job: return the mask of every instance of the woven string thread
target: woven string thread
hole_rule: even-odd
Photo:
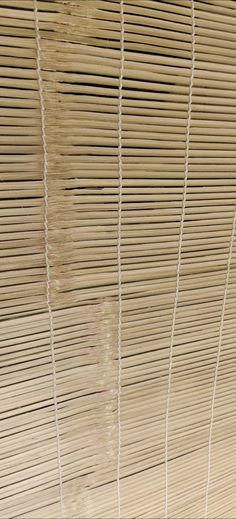
[[[193,86],[195,66],[195,17],[194,0],[192,0],[192,55],[191,72],[189,90],[189,94],[188,111],[186,133],[185,160],[184,185],[183,193],[182,210],[179,237],[178,254],[176,280],[176,287],[174,303],[171,336],[169,355],[168,385],[167,390],[166,418],[165,429],[165,519],[168,519],[168,451],[169,429],[170,398],[171,394],[172,371],[174,338],[175,332],[176,316],[179,296],[180,274],[182,249],[183,235],[185,216],[185,211],[187,191],[188,174],[189,164],[189,155],[190,133],[191,124],[192,104]]]
[[[117,488],[118,510],[118,518],[121,519],[121,504],[120,481],[121,449],[121,388],[122,366],[122,355],[121,351],[122,341],[122,272],[121,249],[122,217],[122,189],[123,171],[122,148],[122,104],[123,88],[124,66],[124,41],[125,37],[124,14],[124,1],[120,0],[120,63],[119,86],[118,109],[118,168],[119,182],[118,205],[118,239],[117,243],[118,267],[118,393],[117,404],[118,414],[117,418],[118,424],[118,443],[117,466]]]
[[[53,387],[54,408],[55,414],[55,423],[57,446],[57,455],[59,479],[60,501],[60,518],[63,519],[63,492],[62,477],[61,456],[60,447],[59,424],[58,412],[57,393],[57,384],[56,369],[54,345],[54,332],[53,315],[50,298],[50,287],[51,283],[50,270],[48,228],[48,157],[46,137],[45,116],[44,96],[43,91],[43,85],[41,73],[41,42],[39,25],[38,14],[37,0],[34,0],[34,11],[36,40],[36,56],[37,72],[39,92],[41,120],[43,154],[43,174],[44,196],[44,226],[45,248],[46,280],[46,301],[49,319],[50,337],[50,346],[52,365]]]
[[[204,517],[207,519],[208,513],[209,492],[210,484],[211,469],[212,451],[212,439],[214,420],[214,410],[215,402],[217,387],[217,383],[220,360],[221,351],[222,345],[224,324],[225,310],[227,298],[229,282],[230,274],[231,263],[233,250],[233,246],[235,234],[236,220],[236,208],[235,208],[230,242],[229,246],[229,250],[225,283],[224,293],[222,306],[220,326],[219,333],[219,341],[218,346],[216,363],[214,377],[213,389],[211,405],[211,413],[209,430],[208,449],[208,459],[207,480],[206,484],[205,507],[205,512]]]

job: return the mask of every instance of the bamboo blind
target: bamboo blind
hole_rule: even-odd
[[[236,241],[236,1],[223,0],[0,0],[0,153],[1,203],[0,207],[1,269],[0,331],[1,339],[0,518],[8,519],[236,519]]]

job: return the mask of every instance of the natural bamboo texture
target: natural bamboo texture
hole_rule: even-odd
[[[0,207],[1,273],[0,327],[1,341],[0,518],[7,519],[236,519],[236,259],[236,1],[230,0],[0,0],[0,153],[1,203]]]

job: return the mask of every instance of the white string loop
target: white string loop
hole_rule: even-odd
[[[178,257],[177,264],[176,283],[176,287],[174,303],[171,336],[169,355],[168,385],[167,390],[166,418],[165,425],[165,519],[168,519],[168,459],[169,425],[170,403],[171,390],[172,374],[173,352],[175,329],[177,308],[178,304],[180,279],[181,260],[182,252],[183,233],[184,229],[185,213],[187,190],[189,163],[190,128],[191,129],[192,102],[195,65],[195,11],[194,0],[192,0],[192,55],[191,72],[189,90],[188,115],[187,121],[186,134],[185,157],[184,187],[183,192],[182,211],[179,236]]]
[[[222,345],[224,324],[225,310],[227,298],[229,282],[231,264],[236,223],[236,208],[235,208],[230,242],[226,276],[224,294],[222,306],[221,319],[219,333],[219,340],[214,378],[212,398],[211,407],[211,413],[209,430],[208,449],[208,461],[207,480],[206,485],[205,508],[205,512],[204,517],[207,519],[208,513],[209,491],[210,486],[211,466],[211,461],[212,457],[211,453],[212,449],[212,440],[214,420],[214,410],[216,394],[218,374],[219,368],[221,351]]]
[[[117,488],[118,510],[118,519],[121,519],[121,504],[120,481],[121,451],[121,394],[122,390],[121,386],[122,382],[122,354],[121,350],[122,344],[122,271],[121,248],[122,218],[122,191],[123,169],[122,144],[122,112],[123,90],[124,64],[125,59],[124,54],[125,27],[124,24],[124,1],[120,0],[120,63],[119,86],[118,109],[118,166],[119,182],[118,205],[118,239],[117,244],[118,266],[118,396],[117,400],[118,442],[117,465]]]
[[[44,196],[44,226],[45,248],[46,280],[46,302],[48,311],[50,332],[50,346],[52,365],[53,387],[53,392],[55,416],[55,422],[57,446],[57,454],[59,478],[60,500],[60,518],[63,519],[63,491],[62,478],[61,455],[60,446],[59,425],[57,396],[57,389],[56,368],[54,346],[54,335],[53,314],[50,299],[50,284],[51,286],[50,270],[48,228],[48,157],[46,137],[45,112],[43,88],[43,83],[41,75],[41,42],[39,25],[38,14],[37,0],[34,0],[34,11],[36,40],[36,56],[37,72],[39,92],[41,120],[43,155],[43,174]]]

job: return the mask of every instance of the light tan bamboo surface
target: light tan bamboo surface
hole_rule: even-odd
[[[0,215],[1,263],[0,334],[1,338],[0,519],[236,519],[236,177],[236,1],[223,0],[0,0]]]

